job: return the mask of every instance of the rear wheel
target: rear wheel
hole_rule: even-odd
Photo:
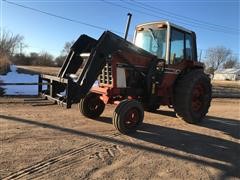
[[[100,99],[100,95],[93,93],[88,93],[84,98],[80,100],[79,107],[80,112],[85,116],[92,119],[97,118],[101,115],[105,108],[105,103]]]
[[[175,86],[174,99],[174,108],[177,115],[179,117],[185,121],[189,123],[193,123],[194,124],[200,122],[204,118],[207,113],[210,106],[211,100],[211,85],[210,80],[206,74],[201,70],[192,70],[192,71],[188,73],[178,80],[177,81]]]
[[[116,129],[120,132],[124,134],[128,134],[136,131],[141,125],[143,121],[144,115],[144,111],[142,106],[138,101],[134,100],[124,100],[123,102],[122,100],[116,108],[113,114],[113,123]]]

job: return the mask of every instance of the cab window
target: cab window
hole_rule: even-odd
[[[186,37],[186,60],[193,60],[193,56],[192,51],[193,53],[192,42],[192,36],[190,34],[186,34],[185,39]]]
[[[173,29],[172,29],[171,33],[171,37],[170,54],[170,63],[173,64],[177,63],[183,60],[184,58],[184,33],[180,31]]]
[[[151,28],[147,29],[146,30],[137,32],[135,41],[135,45],[155,55],[160,59],[165,59],[166,55],[166,28],[162,29],[156,29],[158,30],[150,29]]]

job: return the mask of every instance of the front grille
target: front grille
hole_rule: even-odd
[[[112,84],[112,68],[111,63],[106,63],[105,67],[103,68],[101,74],[99,76],[99,83],[102,84]]]

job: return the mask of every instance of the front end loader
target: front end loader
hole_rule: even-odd
[[[57,76],[41,75],[39,79],[40,84],[45,81],[49,84],[46,89],[39,85],[39,94],[45,97],[69,108],[74,103],[78,103],[80,112],[85,116],[93,119],[97,118],[103,113],[106,104],[116,104],[116,108],[113,114],[113,123],[116,129],[122,133],[127,134],[135,131],[141,125],[144,118],[144,111],[156,111],[161,105],[166,105],[174,109],[179,117],[189,123],[198,123],[203,119],[208,111],[211,100],[211,87],[210,80],[207,75],[203,72],[203,64],[197,61],[196,37],[194,32],[168,22],[164,21],[137,25],[133,43],[109,31],[105,31],[98,40],[82,34],[73,45]]]

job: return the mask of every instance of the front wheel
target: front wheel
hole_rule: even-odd
[[[142,106],[138,101],[134,100],[123,100],[125,101],[121,101],[116,108],[113,115],[113,123],[116,129],[123,134],[128,134],[136,131],[141,125],[143,121],[144,115],[144,111]]]
[[[80,100],[79,107],[80,112],[85,116],[92,119],[98,118],[101,115],[105,108],[105,103],[100,99],[100,95],[93,93],[88,93],[84,98]]]

